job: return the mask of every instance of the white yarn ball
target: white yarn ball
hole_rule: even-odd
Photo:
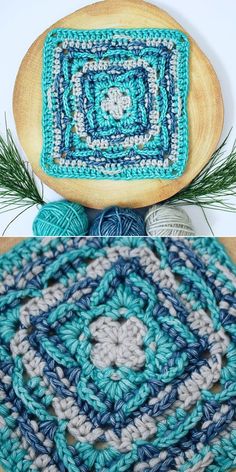
[[[173,205],[169,205],[155,205],[150,208],[145,218],[146,226],[146,232],[148,236],[158,236],[162,237],[164,236],[168,237],[175,236],[194,236],[195,232],[193,228],[193,225],[188,215],[182,208]]]

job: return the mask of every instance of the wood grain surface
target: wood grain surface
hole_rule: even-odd
[[[30,238],[16,237],[0,237],[0,254],[6,253],[8,250],[12,248],[17,244],[25,239],[29,239]],[[223,237],[219,238],[219,240],[224,246],[226,249],[232,260],[236,263],[236,237]]]
[[[236,263],[236,237],[228,238],[224,237],[226,238],[219,238],[219,239],[226,249],[234,262]],[[25,238],[4,237],[6,238],[0,238],[0,254],[4,253],[6,252],[17,244]],[[230,469],[232,470],[227,472],[236,472],[236,469]],[[7,472],[5,471],[4,471],[0,466],[0,472]]]
[[[181,178],[169,181],[160,179],[135,181],[109,181],[78,179],[63,179],[47,176],[42,170],[39,163],[42,146],[42,94],[41,89],[42,55],[43,45],[48,29],[37,39],[27,53],[22,63],[16,80],[13,103],[14,113],[19,138],[34,171],[43,182],[67,199],[80,202],[86,206],[98,209],[114,204],[132,207],[142,207],[166,199],[177,192],[189,183],[195,177],[208,161],[216,148],[221,134],[223,123],[223,108],[222,97],[219,82],[211,64],[192,38],[189,37],[191,44],[190,75],[190,88],[188,108],[190,128],[189,134],[190,140],[190,148],[187,169]],[[168,13],[142,0],[105,0],[79,10],[55,23],[50,29],[59,27],[81,29],[108,28],[167,28],[184,30]]]

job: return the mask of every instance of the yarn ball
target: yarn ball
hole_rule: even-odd
[[[84,207],[79,204],[66,201],[60,201],[44,204],[40,210],[33,223],[33,234],[36,236],[78,236],[85,235],[88,230],[88,218],[86,213]]]
[[[106,209],[102,212],[97,215],[90,230],[89,234],[95,236],[140,236],[145,235],[145,224],[143,219],[138,213],[133,210],[124,208],[116,207],[111,207]]]
[[[159,236],[161,237],[165,236],[169,237],[173,236],[194,236],[195,233],[192,222],[187,213],[181,208],[176,206],[170,205],[155,205],[150,208],[145,218],[146,228],[146,232],[148,236]]]

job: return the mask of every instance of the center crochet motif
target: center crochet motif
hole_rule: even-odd
[[[51,31],[47,36],[44,47],[43,76],[43,149],[41,159],[41,164],[45,172],[56,177],[70,177],[104,179],[176,178],[182,174],[186,164],[188,152],[188,131],[187,104],[189,77],[189,41],[185,34],[177,30],[154,29],[113,29],[84,31],[78,30],[57,29]]]
[[[216,240],[201,238],[186,239],[116,238],[35,238],[28,240],[0,259],[0,462],[5,472],[228,472],[236,465],[236,269]]]
[[[120,89],[118,88],[113,87],[108,90],[107,97],[102,100],[101,104],[101,108],[112,115],[114,119],[118,120],[122,119],[127,109],[131,107],[132,102],[129,96],[122,93]]]
[[[91,324],[90,330],[93,337],[97,342],[91,353],[91,358],[94,365],[101,368],[109,367],[114,365],[118,367],[125,366],[138,370],[145,364],[145,355],[141,348],[143,342],[143,338],[147,331],[147,330],[141,321],[135,317],[131,317],[122,324],[118,321],[113,321],[113,319],[109,317],[102,317]]]

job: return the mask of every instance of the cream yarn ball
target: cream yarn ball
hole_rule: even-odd
[[[145,218],[146,228],[146,232],[148,236],[158,236],[162,237],[164,236],[168,237],[175,236],[194,236],[195,232],[191,221],[188,215],[182,208],[172,205],[162,204],[164,205],[155,205],[149,209],[147,213]]]

